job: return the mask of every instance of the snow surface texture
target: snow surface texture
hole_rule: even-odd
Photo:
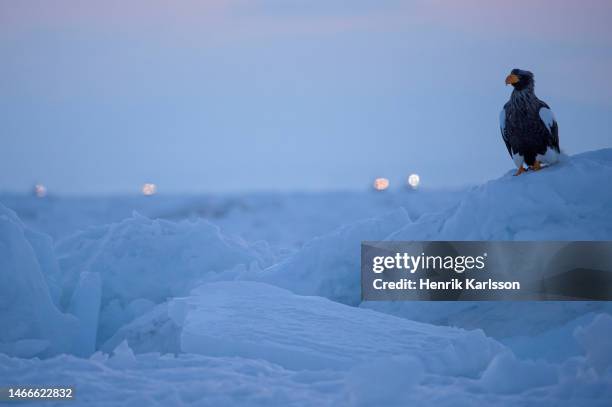
[[[77,405],[491,405],[612,405],[612,306],[591,302],[571,303],[361,303],[359,297],[359,245],[362,240],[477,239],[481,240],[612,239],[612,188],[605,188],[612,178],[612,149],[564,158],[558,165],[518,177],[506,176],[469,190],[441,193],[415,191],[398,194],[324,194],[318,197],[296,195],[285,198],[261,195],[203,203],[195,198],[141,201],[143,212],[166,220],[123,213],[137,201],[128,199],[74,206],[74,201],[0,198],[27,220],[25,225],[14,212],[0,205],[0,322],[5,329],[0,330],[0,386],[37,383],[76,385]],[[50,238],[32,228],[65,237],[54,246]]]
[[[166,352],[181,353],[194,353],[212,356],[236,356],[254,359],[264,359],[290,369],[336,369],[350,367],[362,361],[384,356],[414,355],[428,371],[463,376],[477,377],[504,347],[488,338],[479,330],[469,331],[453,328],[433,326],[344,305],[319,297],[303,297],[267,284],[251,282],[219,282],[202,285],[192,291],[189,297],[175,298],[152,319],[145,315],[119,332],[105,348],[111,350],[126,339],[134,349],[155,349],[155,342],[159,342]],[[167,348],[168,337],[177,339],[175,348]],[[175,329],[155,330],[156,326],[171,326]],[[457,351],[465,356],[458,358]]]
[[[110,354],[98,352],[86,359],[65,355],[43,360],[13,358],[0,354],[0,377],[9,377],[22,383],[69,383],[76,387],[77,405],[107,406],[111,405],[150,406],[195,405],[199,406],[242,405],[264,406],[269,405],[330,406],[343,405],[370,406],[391,405],[472,406],[479,405],[608,406],[612,395],[612,379],[609,364],[605,375],[600,375],[585,357],[572,358],[559,365],[536,361],[516,359],[509,351],[499,353],[479,378],[430,373],[416,355],[381,356],[356,363],[349,368],[328,370],[288,369],[264,359],[218,356],[213,357],[187,353],[177,355],[153,353],[134,354],[125,341]],[[612,326],[606,317],[600,317],[577,334],[593,345],[586,353],[605,351],[609,356],[609,337]],[[452,352],[458,364],[465,361],[460,349]]]

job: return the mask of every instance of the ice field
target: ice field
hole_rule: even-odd
[[[612,305],[605,302],[360,302],[360,241],[371,240],[612,240],[612,148],[563,158],[560,164],[513,178],[511,171],[482,185],[457,190],[397,189],[380,192],[263,193],[190,196],[155,196],[79,197],[0,195],[0,387],[20,384],[75,385],[77,405],[196,405],[201,406],[240,405],[385,405],[612,406]]]

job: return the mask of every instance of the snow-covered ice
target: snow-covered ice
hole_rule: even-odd
[[[39,198],[0,194],[0,386],[35,383],[76,385],[77,405],[483,405],[610,405],[612,401],[612,307],[604,302],[495,303],[361,302],[359,288],[359,245],[362,240],[612,240],[612,165],[612,149],[565,157],[557,165],[513,178],[510,173],[482,185],[455,191],[386,191],[382,193],[259,194],[225,197]]]
[[[77,332],[78,322],[75,317],[59,311],[52,299],[48,284],[45,280],[45,274],[56,271],[56,260],[48,254],[52,253],[50,239],[25,227],[11,210],[0,206],[0,322],[0,352],[25,357],[41,355],[50,355],[70,351],[73,337]]]
[[[346,304],[357,305],[360,300],[360,284],[359,273],[355,273],[360,269],[360,242],[366,240],[383,240],[401,226],[411,221],[404,208],[400,208],[393,212],[375,218],[359,221],[341,228],[327,235],[313,239],[294,255],[283,261],[261,272],[248,274],[244,278],[272,283],[289,289],[297,293],[323,296]]]
[[[473,377],[477,377],[503,347],[497,342],[488,338],[479,330],[470,331],[421,323],[344,305],[319,297],[296,295],[288,291],[268,284],[237,281],[204,284],[193,290],[188,297],[175,298],[161,311],[154,311],[155,317],[143,316],[114,338],[108,349],[126,340],[141,349],[153,349],[152,342],[159,342],[161,346],[178,340],[174,349],[168,348],[164,350],[179,353],[194,353],[212,356],[234,356],[267,360],[289,369],[302,370],[347,368],[361,362],[384,356],[397,356],[409,354],[420,361],[427,371]],[[161,326],[174,328],[156,329]]]
[[[56,248],[61,270],[54,278],[62,283],[61,303],[66,310],[74,298],[83,271],[100,276],[102,282],[101,293],[101,322],[98,336],[101,341],[105,340],[121,326],[139,314],[139,310],[148,309],[144,300],[156,305],[170,297],[187,294],[190,288],[199,281],[206,278],[206,274],[225,271],[239,265],[256,264],[263,267],[271,262],[272,256],[266,244],[250,244],[239,238],[223,234],[218,227],[204,220],[173,222],[162,220],[153,220],[137,214],[120,222],[91,228],[73,235],[61,241]]]

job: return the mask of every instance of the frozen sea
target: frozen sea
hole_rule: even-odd
[[[0,199],[0,387],[23,385],[75,386],[75,405],[177,406],[266,405],[347,405],[356,406],[405,405],[471,405],[612,406],[612,306],[606,302],[361,302],[359,287],[360,241],[369,240],[612,240],[612,148],[563,158],[558,165],[512,178],[510,170],[481,185],[452,190],[396,189],[380,192],[259,193],[175,196],[160,193],[153,196],[68,197],[50,195],[44,198],[2,193]]]

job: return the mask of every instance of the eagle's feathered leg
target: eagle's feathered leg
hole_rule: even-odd
[[[516,173],[515,172],[514,176],[517,176],[527,171],[522,165],[518,168],[518,169]]]
[[[541,163],[537,160],[536,159],[533,165],[534,166],[529,166],[530,170],[537,171],[541,169],[542,168]]]

